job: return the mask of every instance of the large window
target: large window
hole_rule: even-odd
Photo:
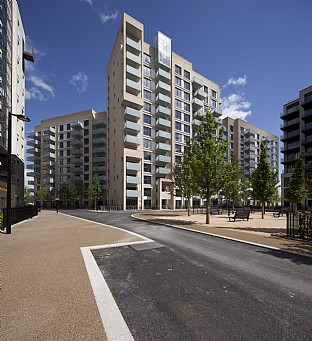
[[[184,92],[184,99],[188,101],[190,101],[190,94],[188,92]]]
[[[152,168],[152,165],[150,164],[144,163],[144,172],[146,172],[150,173]]]
[[[189,80],[190,80],[190,72],[186,70],[184,70],[184,77]]]
[[[150,136],[151,137],[152,136],[152,132],[151,128],[147,127],[144,126],[143,130],[143,134],[146,136]]]
[[[184,132],[189,133],[190,133],[190,126],[188,125],[184,125]]]
[[[184,110],[188,112],[190,112],[190,104],[188,103],[184,103]]]
[[[144,67],[144,75],[149,76],[151,76],[151,69],[149,67],[145,66]]]
[[[181,137],[184,136],[178,133],[176,133],[175,136],[175,141],[178,142],[183,142],[183,138]]]
[[[151,86],[151,80],[146,78],[144,78],[144,87],[149,88],[150,90]]]
[[[147,149],[153,149],[154,143],[154,141],[146,139],[144,139],[143,142],[143,147]]]
[[[182,145],[176,144],[175,147],[175,152],[180,153],[182,153]]]
[[[179,122],[175,122],[175,129],[181,131],[182,131],[182,124]]]
[[[149,103],[144,102],[144,110],[148,112],[151,112],[152,110],[152,105]]]
[[[152,159],[152,153],[147,151],[144,151],[144,160],[151,161]]]
[[[150,64],[151,62],[151,56],[145,53],[144,54],[144,61],[145,63]]]
[[[217,92],[211,89],[211,95],[213,98],[217,98]]]
[[[184,87],[186,90],[190,90],[190,83],[185,81],[184,82]]]
[[[152,96],[152,93],[150,91],[144,90],[144,99],[151,100]]]
[[[190,120],[190,115],[189,115],[185,113],[184,114],[184,121],[188,122],[189,124]]]
[[[175,85],[180,86],[182,86],[182,79],[178,77],[175,77]]]
[[[181,89],[175,88],[175,96],[182,98],[182,90]]]
[[[182,70],[180,66],[176,65],[175,66],[175,73],[179,74],[180,76],[182,74]]]
[[[175,118],[181,120],[182,118],[182,113],[180,111],[176,110],[175,111]]]
[[[182,109],[182,102],[179,100],[175,99],[175,107],[181,109]]]
[[[148,115],[144,114],[144,123],[151,125],[152,121],[152,117]]]

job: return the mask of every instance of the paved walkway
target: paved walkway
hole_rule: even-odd
[[[106,340],[102,324],[80,248],[86,246],[131,242],[140,240],[140,238],[126,232],[99,224],[67,216],[63,214],[50,211],[43,211],[36,217],[13,227],[11,235],[0,234],[1,262],[1,340],[27,341],[42,340]]]
[[[142,240],[138,236],[107,226],[68,216],[63,214],[50,211],[42,211],[39,216],[15,226],[11,235],[0,234],[1,262],[1,340],[27,341],[42,340],[107,340],[103,328],[80,248],[91,246],[135,242]],[[277,237],[272,237],[271,233],[285,232],[285,218],[274,218],[269,213],[263,221],[256,215],[252,215],[252,219],[247,222],[228,222],[227,216],[212,216],[211,226],[204,224],[204,215],[194,215],[187,217],[186,213],[164,212],[153,212],[149,214],[141,214],[137,216],[162,223],[173,224],[182,227],[278,248],[287,251],[303,253],[312,255],[312,243],[289,240]]]

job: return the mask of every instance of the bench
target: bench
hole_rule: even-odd
[[[278,217],[283,216],[283,215],[288,213],[289,212],[289,208],[281,208],[278,212],[274,212],[273,215],[273,217]]]
[[[250,214],[250,210],[236,210],[236,211],[234,215],[235,216],[229,216],[229,221],[234,221],[234,222],[239,219],[241,220],[245,220],[245,218],[248,222]]]

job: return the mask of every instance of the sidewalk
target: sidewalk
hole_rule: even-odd
[[[1,260],[1,340],[27,341],[42,340],[106,340],[105,334],[83,259],[80,247],[138,241],[139,238],[129,233],[99,224],[90,222],[50,211],[42,211],[37,217],[17,225],[12,230],[12,235],[0,234]]]
[[[188,217],[186,212],[165,212],[161,211],[156,213],[135,214],[136,217],[160,223],[172,225],[187,229],[193,230],[242,241],[267,246],[289,252],[308,255],[312,256],[312,242],[308,242],[289,239],[281,236],[286,234],[286,216],[278,218],[273,217],[272,213],[267,213],[264,219],[261,219],[261,213],[255,213],[250,215],[249,221],[245,221],[239,220],[235,222],[229,222],[227,214],[217,215],[211,215],[211,224],[205,224],[205,214],[195,214]]]

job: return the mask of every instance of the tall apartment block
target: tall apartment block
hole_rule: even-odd
[[[227,139],[229,142],[229,153],[232,152],[241,163],[241,167],[244,177],[250,177],[256,168],[260,158],[260,145],[262,141],[265,142],[267,150],[268,161],[271,167],[271,170],[275,172],[278,177],[279,171],[279,142],[278,137],[247,122],[243,120],[227,117],[222,121],[226,129]]]
[[[108,173],[108,198],[110,206],[120,206],[124,209],[131,208],[173,208],[181,206],[182,198],[174,196],[170,175],[173,163],[182,155],[185,145],[192,137],[200,123],[198,116],[203,114],[206,108],[210,108],[216,116],[220,116],[220,90],[218,85],[193,70],[192,63],[171,51],[171,39],[159,31],[151,45],[144,41],[144,25],[128,15],[124,13],[116,38],[107,69],[107,100],[108,122],[108,161],[110,165]]]
[[[0,3],[0,208],[6,207],[7,169],[8,128],[8,117],[9,113],[18,114],[25,114],[25,60],[34,61],[32,52],[25,44],[25,34],[17,0],[1,0]],[[24,148],[25,144],[24,137],[24,129],[25,123],[12,116],[12,161],[11,165],[12,183],[12,187],[11,207],[22,206],[24,201]]]
[[[303,157],[305,165],[307,165],[312,162],[312,85],[298,92],[299,93],[299,97],[287,103],[283,107],[283,113],[280,115],[283,122],[281,126],[283,133],[280,140],[285,144],[281,151],[284,155],[282,162],[284,169],[281,180],[282,184],[282,205],[288,206],[290,205],[285,196],[285,190],[288,186],[289,180],[294,169],[294,164],[299,157]],[[310,208],[312,205],[312,200],[308,200],[307,204]]]
[[[106,112],[96,112],[92,109],[75,113],[43,120],[40,125],[34,127],[34,131],[27,135],[28,139],[27,144],[29,146],[27,160],[30,162],[27,167],[30,171],[26,174],[35,180],[28,182],[35,194],[40,187],[45,187],[48,192],[48,198],[43,204],[47,206],[53,206],[53,202],[58,195],[60,198],[60,206],[65,207],[72,206],[76,203],[70,200],[69,196],[61,192],[65,189],[73,190],[77,184],[83,182],[86,189],[96,174],[106,189],[107,173],[107,119]],[[90,207],[91,205],[86,195],[82,203],[84,207]],[[99,201],[100,205],[106,205],[106,191]]]

